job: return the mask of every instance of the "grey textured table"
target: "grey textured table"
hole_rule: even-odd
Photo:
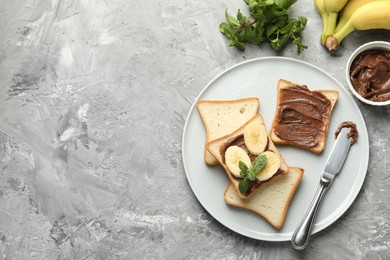
[[[374,40],[390,40],[390,33],[382,30],[353,33],[345,40],[339,53],[331,56],[319,43],[321,22],[312,2],[300,0],[293,8],[291,16],[304,15],[310,19],[302,38],[309,48],[299,56],[292,45],[278,55],[268,47],[249,47],[243,52],[227,46],[227,41],[216,29],[223,19],[226,6],[233,10],[246,9],[242,1],[170,0],[149,1],[103,0],[2,0],[0,6],[0,259],[224,259],[389,259],[390,243],[390,179],[389,108],[374,108],[357,102],[366,120],[370,141],[370,160],[366,180],[355,202],[337,222],[313,237],[310,246],[303,252],[295,252],[288,242],[276,243],[253,240],[232,232],[210,216],[197,201],[186,179],[181,158],[181,137],[187,114],[196,96],[209,81],[228,67],[252,58],[279,55],[304,60],[325,70],[345,85],[344,70],[348,56],[361,44]]]

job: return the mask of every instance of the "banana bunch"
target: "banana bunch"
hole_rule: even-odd
[[[339,45],[344,38],[352,32],[356,30],[385,29],[390,30],[390,0],[314,0],[316,9],[321,16],[323,25],[323,30],[321,36],[321,44],[331,51],[337,50]]]

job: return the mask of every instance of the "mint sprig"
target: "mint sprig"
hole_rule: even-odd
[[[301,52],[308,47],[303,44],[300,35],[307,23],[307,18],[302,16],[295,18],[290,18],[288,13],[291,7],[297,0],[244,0],[248,7],[250,15],[248,16],[243,15],[239,9],[236,16],[229,15],[228,10],[225,10],[225,14],[226,22],[222,22],[219,26],[220,32],[224,34],[230,41],[229,47],[235,46],[240,49],[245,49],[245,43],[260,45],[265,41],[276,51],[282,50],[287,44],[291,42],[297,46],[298,52]]]
[[[258,156],[257,156],[253,163],[253,164],[249,169],[248,167],[244,162],[240,161],[239,160],[240,175],[244,178],[242,179],[241,179],[238,186],[239,190],[242,194],[246,194],[249,188],[251,182],[256,180],[256,175],[265,165],[267,161],[267,159],[266,155],[260,155]]]

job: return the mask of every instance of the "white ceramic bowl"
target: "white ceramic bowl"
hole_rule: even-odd
[[[368,104],[375,106],[381,106],[388,105],[390,104],[390,100],[381,102],[371,101],[364,98],[356,92],[353,86],[352,85],[350,78],[350,68],[352,63],[358,55],[364,51],[372,49],[378,49],[383,50],[390,51],[390,42],[380,41],[374,41],[365,44],[356,49],[352,54],[348,60],[346,68],[346,77],[348,86],[350,90],[356,98],[365,103]]]

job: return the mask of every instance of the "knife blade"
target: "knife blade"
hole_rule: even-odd
[[[342,167],[348,154],[349,150],[351,146],[352,138],[348,138],[348,136],[349,128],[343,128],[340,132],[326,162],[325,167],[322,174],[323,177],[333,181],[334,177],[338,174]]]
[[[352,138],[348,138],[349,128],[343,128],[340,132],[326,162],[324,169],[321,176],[320,183],[312,202],[307,211],[304,217],[293,234],[291,239],[292,245],[294,249],[300,250],[304,249],[307,245],[309,241],[310,236],[314,221],[316,217],[318,209],[321,203],[323,197],[328,188],[329,188],[335,177],[340,171],[347,157],[352,142]]]

